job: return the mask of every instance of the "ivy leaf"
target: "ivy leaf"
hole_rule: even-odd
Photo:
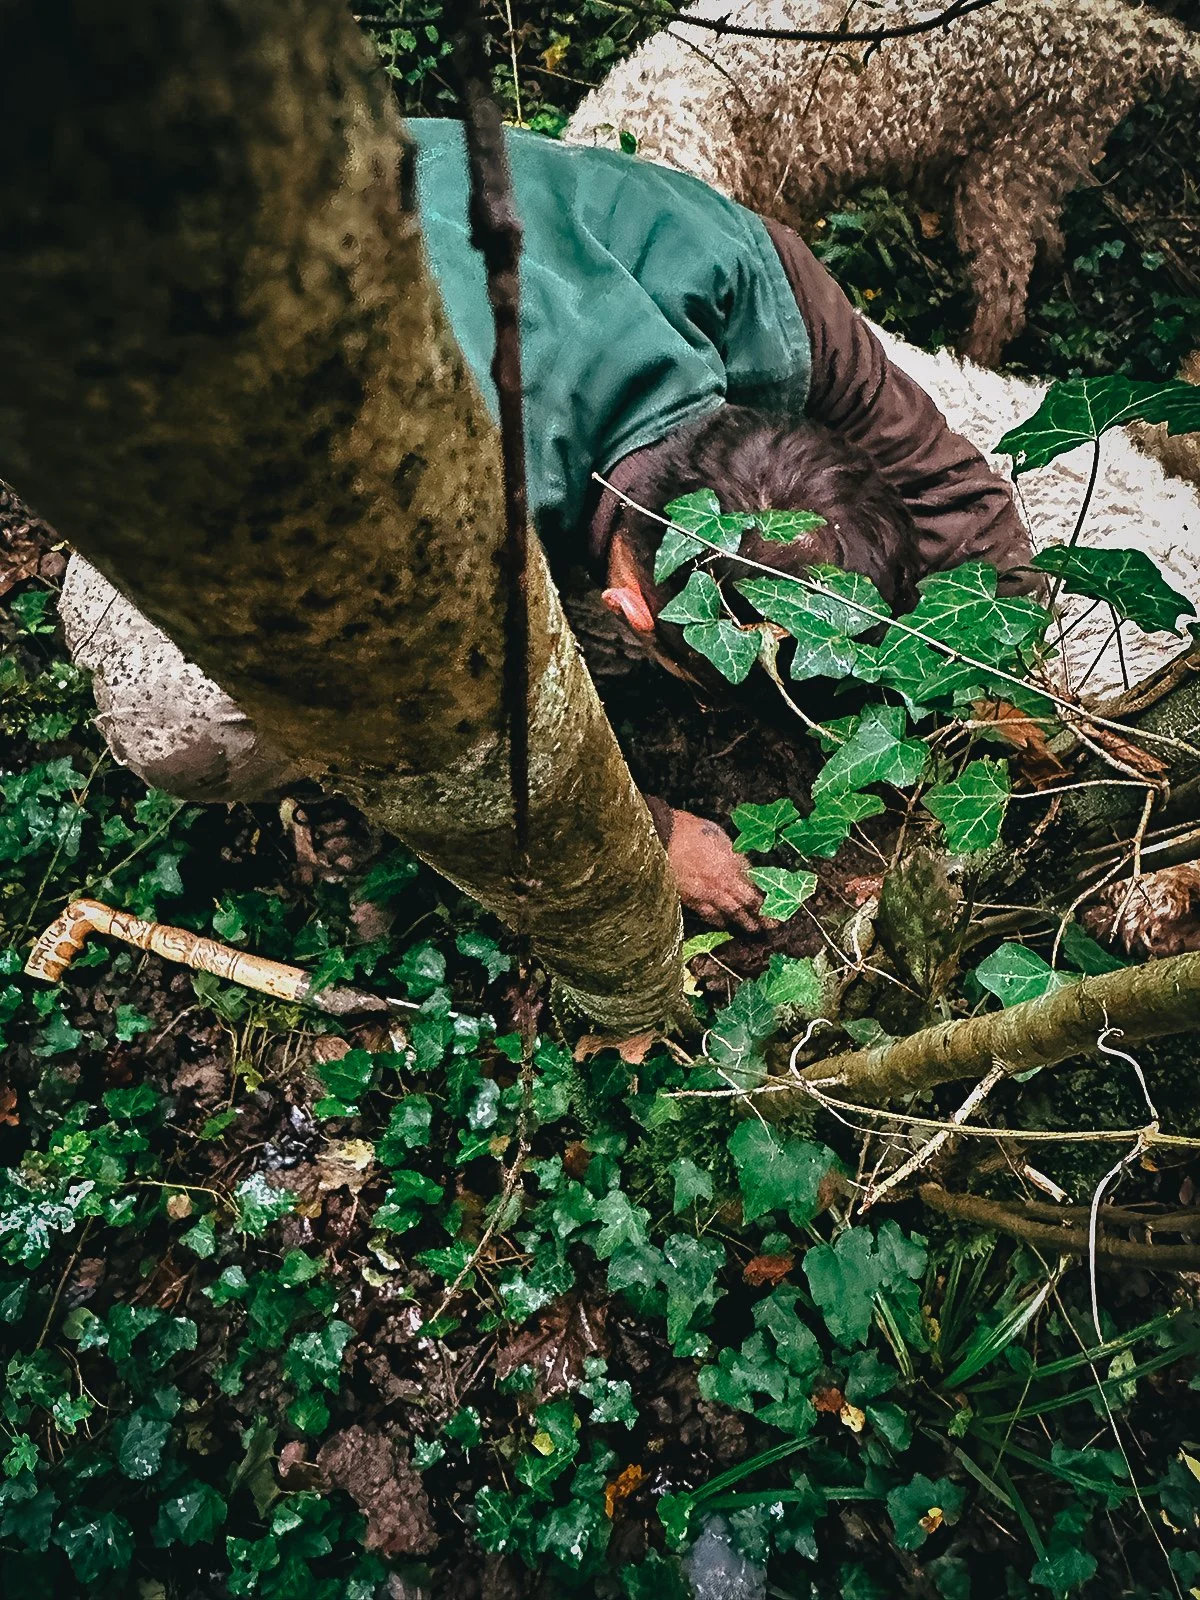
[[[980,562],[969,562],[949,572],[931,574],[917,584],[922,597],[916,609],[903,620],[946,645],[991,663],[999,659],[996,651],[1001,647],[1012,650],[1041,636],[1052,619],[1048,609],[1028,597],[998,597],[996,569]]]
[[[791,958],[777,952],[770,957],[767,970],[755,981],[760,994],[775,1008],[799,1008],[811,1015],[817,1015],[824,997],[824,987],[811,958]]]
[[[686,1156],[681,1156],[669,1165],[667,1170],[674,1178],[673,1212],[678,1215],[697,1201],[712,1199],[713,1185],[711,1175]]]
[[[345,1322],[335,1318],[319,1330],[297,1337],[286,1350],[283,1360],[283,1375],[299,1388],[308,1389],[319,1385],[334,1393],[338,1391],[342,1358],[345,1347],[354,1334],[354,1330]]]
[[[1069,450],[1098,439],[1106,430],[1137,420],[1166,424],[1170,434],[1200,430],[1200,386],[1177,380],[1133,381],[1120,375],[1064,380],[1052,384],[1034,416],[1005,434],[996,447],[998,452],[1013,456],[1015,474],[1042,467]]]
[[[719,587],[711,575],[704,571],[694,571],[679,594],[659,612],[660,620],[681,624],[716,622],[721,616],[722,605]]]
[[[650,1220],[649,1213],[642,1208],[633,1206],[623,1189],[614,1186],[596,1205],[595,1213],[602,1226],[592,1242],[592,1248],[599,1259],[607,1260],[622,1246],[644,1246],[648,1241],[647,1226]]]
[[[1083,975],[1095,975],[1124,969],[1129,963],[1111,953],[1085,932],[1077,922],[1070,921],[1063,931],[1061,946],[1065,959]]]
[[[723,620],[715,623],[690,624],[682,630],[685,642],[703,656],[732,684],[740,684],[747,678],[759,656],[761,637],[756,629],[743,629],[734,622]]]
[[[801,905],[815,892],[817,881],[815,874],[805,870],[794,871],[780,868],[750,868],[748,874],[753,883],[765,893],[761,914],[783,921],[794,915]]]
[[[129,1566],[134,1554],[134,1535],[129,1523],[115,1511],[107,1511],[90,1518],[84,1510],[77,1510],[74,1515],[63,1519],[55,1529],[54,1540],[66,1553],[76,1577],[84,1584],[91,1584],[105,1573],[117,1571]]]
[[[377,1158],[386,1166],[402,1166],[411,1150],[429,1145],[432,1122],[432,1106],[427,1096],[420,1094],[410,1094],[393,1107],[387,1127],[376,1149]]]
[[[917,1474],[908,1485],[893,1489],[887,1496],[888,1510],[893,1522],[898,1548],[909,1551],[919,1549],[930,1535],[943,1525],[957,1521],[965,1499],[965,1491],[947,1479],[932,1480],[923,1474]]]
[[[1052,545],[1040,551],[1031,563],[1036,569],[1063,577],[1066,592],[1105,602],[1123,619],[1135,622],[1144,632],[1176,632],[1179,615],[1196,616],[1196,608],[1191,599],[1169,586],[1155,563],[1145,552],[1133,549],[1102,549]]]
[[[1078,981],[1077,976],[1052,969],[1041,956],[1026,946],[1014,943],[1004,943],[976,968],[974,975],[982,986],[997,997],[1005,1007],[1051,994]]]
[[[270,1224],[295,1209],[295,1197],[290,1191],[273,1186],[263,1173],[254,1173],[237,1186],[234,1194],[237,1210],[237,1225],[241,1231],[253,1237],[260,1237]]]
[[[817,1214],[821,1182],[836,1165],[836,1159],[827,1147],[793,1136],[783,1136],[757,1119],[742,1122],[729,1141],[728,1148],[736,1166],[746,1223],[775,1210],[785,1211],[797,1226],[804,1226]]]
[[[728,554],[737,552],[743,533],[758,521],[755,517],[742,513],[723,514],[715,491],[705,488],[680,497],[665,506],[665,514],[676,526],[667,530],[655,556],[654,581],[660,584],[688,560],[704,552],[708,547],[700,540],[706,540]],[[692,538],[689,534],[699,534],[700,538]]]
[[[782,832],[782,838],[802,855],[827,859],[832,858],[850,833],[855,823],[886,811],[884,801],[876,795],[851,790],[846,792],[824,791],[819,795],[811,812],[805,817],[799,818]]]
[[[170,1435],[172,1422],[180,1403],[178,1390],[169,1388],[157,1392],[150,1402],[137,1408],[120,1426],[118,1433],[117,1460],[122,1472],[131,1479],[149,1479],[159,1470],[163,1449]]]
[[[890,621],[890,610],[877,589],[865,576],[825,564],[815,564],[808,569],[808,577],[820,584],[822,592],[817,592],[802,582],[787,577],[746,579],[736,583],[737,590],[756,607],[765,618],[786,629],[794,638],[802,639],[813,621],[852,639],[881,621]]]
[[[682,1334],[698,1319],[703,1321],[722,1293],[717,1285],[717,1276],[725,1262],[725,1248],[714,1241],[677,1233],[669,1237],[663,1245],[661,1279],[667,1291],[667,1338],[675,1346]]]
[[[734,843],[734,850],[741,852],[768,852],[774,848],[781,832],[799,819],[799,814],[791,799],[783,798],[769,804],[741,804],[733,812],[730,818],[739,831]]]
[[[989,848],[997,842],[1011,792],[1011,782],[1006,762],[983,757],[970,762],[959,779],[933,787],[923,798],[923,805],[944,825],[948,848],[955,853],[971,853]]]
[[[860,789],[877,782],[887,782],[901,788],[913,785],[924,771],[928,758],[926,746],[920,740],[905,738],[906,714],[902,707],[870,705],[861,713],[851,734],[829,759],[812,786],[814,797]]]
[[[821,1244],[810,1247],[803,1259],[803,1266],[813,1296],[833,1337],[846,1348],[865,1343],[871,1322],[875,1298],[882,1281],[882,1270],[869,1230],[862,1227],[851,1227],[844,1230],[833,1244]]]
[[[774,542],[788,543],[826,524],[826,519],[815,512],[800,510],[767,510],[753,513],[753,524],[763,539]]]
[[[188,1546],[211,1542],[226,1519],[227,1507],[223,1498],[213,1486],[196,1482],[191,1490],[174,1496],[160,1503],[158,1519],[154,1532],[155,1543],[162,1547],[178,1543]]]
[[[731,941],[733,937],[728,931],[716,930],[692,936],[684,942],[681,952],[681,959],[685,965],[698,955],[708,953]]]
[[[512,968],[512,957],[501,951],[497,940],[479,932],[468,930],[458,935],[455,942],[457,951],[464,956],[480,961],[486,970],[488,981],[492,982]]]

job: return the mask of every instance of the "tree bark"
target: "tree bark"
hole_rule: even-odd
[[[336,0],[129,0],[115,13],[100,0],[12,0],[0,10],[0,58],[8,141],[0,181],[0,372],[0,470],[292,755],[351,794],[369,816],[523,933],[583,1009],[605,1028],[629,1030],[668,1018],[680,1005],[680,913],[668,866],[564,621],[539,548],[530,551],[531,894],[517,891],[501,700],[504,600],[498,574],[504,524],[498,440],[428,275],[414,202],[411,155],[383,71]]]

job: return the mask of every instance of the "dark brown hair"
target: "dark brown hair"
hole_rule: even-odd
[[[904,504],[863,451],[823,425],[813,422],[793,423],[747,407],[725,405],[710,416],[682,428],[623,462],[621,488],[633,501],[661,515],[671,501],[697,489],[712,488],[723,511],[810,510],[825,518],[824,526],[790,544],[763,540],[755,531],[743,537],[741,554],[783,572],[798,572],[814,562],[829,563],[868,576],[893,608],[902,612],[916,604],[917,533]],[[664,604],[683,578],[665,586],[652,583],[654,555],[665,531],[660,523],[625,506],[616,521],[632,547],[653,610]],[[734,572],[739,563],[718,562],[712,570]]]

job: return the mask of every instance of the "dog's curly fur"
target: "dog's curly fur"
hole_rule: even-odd
[[[1140,101],[1180,79],[1200,86],[1200,38],[1166,16],[1117,0],[1001,0],[929,33],[887,41],[868,53],[865,45],[826,45],[724,35],[680,22],[646,42],[582,102],[563,134],[570,142],[615,146],[623,133],[635,136],[639,154],[696,175],[749,207],[795,225],[815,220],[840,194],[865,181],[904,185],[951,212],[956,240],[969,258],[977,308],[964,353],[989,366],[1023,325],[1028,281],[1037,245],[1061,250],[1060,214],[1065,195],[1085,180],[1118,122]],[[934,8],[900,0],[847,10],[843,0],[699,0],[689,13],[766,28],[833,29],[843,22],[865,29],[918,19]]]

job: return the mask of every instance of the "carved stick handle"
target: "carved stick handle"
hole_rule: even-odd
[[[330,1015],[389,1010],[383,997],[343,987],[311,992],[312,975],[302,969],[239,950],[181,928],[149,921],[92,900],[83,899],[71,902],[37,940],[25,966],[27,975],[56,983],[92,933],[105,933],[163,958],[286,1001],[308,1004]]]

